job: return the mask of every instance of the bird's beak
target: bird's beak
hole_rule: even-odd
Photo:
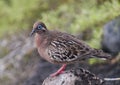
[[[31,37],[35,32],[35,29],[34,28],[30,34]]]
[[[45,31],[46,30],[43,26],[43,30]]]

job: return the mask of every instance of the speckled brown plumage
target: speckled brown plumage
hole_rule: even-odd
[[[105,53],[104,52],[100,50],[94,49],[90,47],[85,43],[81,40],[78,39],[74,36],[69,34],[56,31],[49,31],[46,27],[44,23],[38,21],[33,25],[33,29],[31,34],[32,36],[35,32],[36,33],[35,36],[35,42],[39,53],[43,58],[52,63],[57,63],[64,64],[71,63],[75,61],[78,61],[92,57],[103,58],[110,58],[110,55]]]

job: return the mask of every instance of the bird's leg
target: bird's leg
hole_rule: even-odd
[[[57,70],[58,71],[50,75],[52,77],[56,76],[62,73],[65,69],[67,65],[65,64],[63,64],[61,68]]]

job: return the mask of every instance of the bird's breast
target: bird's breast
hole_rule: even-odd
[[[49,55],[48,54],[47,50],[48,46],[48,43],[47,38],[44,38],[37,34],[36,33],[35,40],[36,46],[41,57],[48,61],[52,63],[52,62]]]
[[[49,62],[54,63],[51,59],[49,55],[48,54],[47,48],[46,50],[43,46],[43,48],[41,47],[37,49],[39,50],[38,51],[41,57]]]

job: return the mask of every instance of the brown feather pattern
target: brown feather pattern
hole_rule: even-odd
[[[89,58],[95,56],[93,57],[102,58],[108,58],[112,57],[108,54],[107,54],[100,50],[94,49],[89,46],[81,40],[78,39],[74,36],[66,33],[55,31],[51,31],[47,30],[46,26],[40,23],[41,22],[36,22],[36,24],[35,23],[33,29],[37,28],[37,26],[35,25],[42,25],[45,29],[46,27],[46,31],[43,31],[41,30],[37,32],[37,38],[36,36],[37,41],[36,42],[39,53],[42,57],[49,61],[53,63],[70,63],[74,61],[78,61]]]
[[[85,55],[90,54],[88,53],[89,51],[87,50],[92,50],[92,49],[88,47],[90,46],[87,46],[81,42],[76,41],[76,39],[73,39],[73,37],[67,34],[66,36],[66,34],[62,34],[62,36],[60,36],[56,37],[53,41],[52,40],[48,48],[48,53],[51,59],[57,62],[69,62],[77,60],[83,57],[84,59]]]

